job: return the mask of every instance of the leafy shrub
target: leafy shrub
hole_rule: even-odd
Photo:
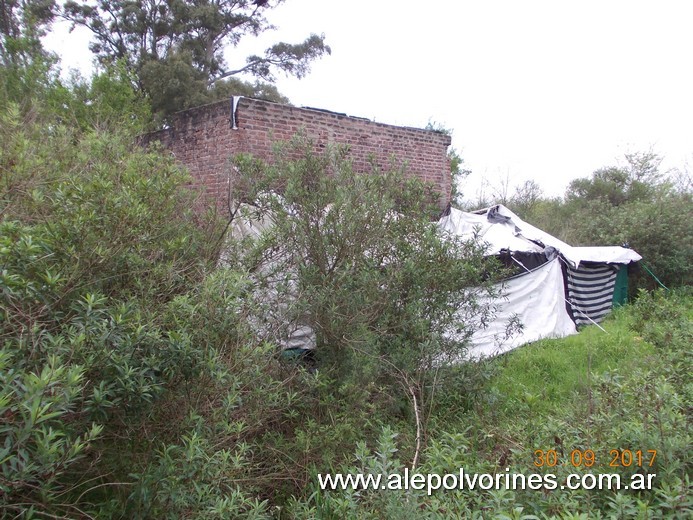
[[[592,201],[583,209],[578,209],[571,218],[575,245],[615,245],[627,244],[643,256],[643,264],[633,281],[635,287],[653,289],[658,287],[658,282],[645,271],[645,266],[667,286],[680,287],[692,284],[692,274],[690,262],[693,240],[691,229],[680,215],[689,214],[693,205],[690,194],[667,193],[661,195],[652,201],[639,201],[623,204],[617,207],[605,206],[603,202]]]
[[[22,353],[4,346],[0,353],[0,415],[3,419],[0,429],[2,444],[0,451],[0,493],[3,498],[4,507],[18,515],[37,506],[35,490],[40,489],[43,501],[54,501],[70,487],[65,484],[65,477],[75,478],[73,465],[86,455],[92,443],[103,429],[95,423],[78,428],[70,427],[71,416],[79,411],[80,395],[86,384],[82,367],[78,365],[67,365],[55,354],[47,358],[44,365],[33,370],[28,369],[22,357]]]
[[[133,149],[133,138],[126,133],[88,132],[66,125],[46,114],[8,105],[0,115],[0,168],[3,173],[0,188],[0,334],[2,366],[1,411],[4,420],[0,434],[3,507],[8,511],[75,516],[83,514],[81,501],[92,495],[93,479],[100,479],[110,471],[106,447],[115,444],[123,424],[138,423],[141,415],[174,384],[206,371],[204,351],[192,343],[186,327],[164,327],[157,312],[200,280],[213,261],[214,251],[209,233],[216,230],[212,222],[208,229],[197,227],[189,211],[191,194],[182,189],[188,177],[157,151]]]
[[[44,271],[41,263],[55,256],[46,242],[32,239],[28,228],[5,222],[0,227],[9,233],[1,235],[0,262],[3,266],[0,306],[3,368],[1,410],[6,421],[1,431],[4,453],[2,459],[3,491],[9,507],[25,506],[66,508],[62,514],[75,515],[77,505],[59,498],[68,493],[80,494],[86,468],[94,470],[89,459],[78,464],[99,433],[110,434],[103,426],[114,425],[148,407],[179,374],[190,345],[185,336],[173,331],[164,332],[132,302],[120,303],[102,295],[85,292],[79,297],[68,298],[64,279],[51,273],[51,265]]]
[[[524,213],[520,213],[523,218],[573,245],[592,245],[603,246],[627,244],[643,256],[640,269],[631,270],[631,298],[635,298],[639,288],[652,289],[659,287],[658,281],[648,273],[647,268],[669,288],[689,286],[692,281],[691,262],[693,237],[685,215],[690,214],[693,208],[689,183],[676,183],[659,171],[661,158],[654,153],[626,154],[624,165],[597,170],[589,178],[575,179],[569,186],[563,199],[541,199]]]
[[[633,348],[607,355],[616,364],[612,369],[588,375],[588,387],[574,394],[552,399],[550,409],[535,406],[524,398],[519,388],[506,394],[496,392],[496,401],[459,417],[452,423],[441,423],[422,455],[422,464],[415,470],[420,473],[455,474],[462,467],[466,473],[504,474],[507,470],[525,475],[546,471],[557,475],[559,484],[569,473],[618,473],[625,483],[635,474],[655,474],[652,490],[572,490],[559,488],[549,491],[522,489],[436,491],[430,496],[424,490],[319,490],[316,475],[308,498],[296,499],[291,505],[295,518],[377,518],[381,517],[462,518],[562,519],[613,518],[688,518],[693,512],[690,476],[690,383],[690,296],[685,293],[642,295],[636,305],[622,309],[615,317],[619,322],[619,329],[604,323],[611,335],[621,334],[623,324],[634,327],[639,336],[605,338],[593,347],[601,349],[619,349],[623,340],[642,343],[644,338],[654,342],[652,346],[642,345],[639,359],[631,359]],[[403,441],[391,430],[385,430],[374,450],[360,446],[351,458],[356,462],[331,469],[332,473],[404,474],[404,466],[398,453]],[[596,463],[592,467],[564,465],[541,469],[534,465],[536,449],[555,449],[561,462],[569,460],[572,449],[594,450]],[[641,464],[610,466],[614,449],[657,450],[657,456],[651,468],[646,460]],[[502,365],[488,383],[492,388],[505,363],[514,370],[512,357],[530,358],[532,353],[513,352],[505,359],[495,359],[494,363]],[[566,340],[551,340],[531,348],[539,358],[545,350],[561,346]],[[579,350],[589,350],[588,342],[595,340],[593,334],[582,342],[576,342],[568,356],[576,356]]]
[[[202,518],[206,517],[259,519],[270,518],[267,502],[248,497],[242,491],[236,480],[244,466],[248,447],[242,444],[233,449],[215,448],[215,443],[197,432],[193,432],[182,436],[180,445],[168,445],[158,453],[155,464],[142,475],[133,475],[140,478],[130,496],[125,513],[128,518]]]
[[[398,171],[355,174],[344,149],[329,149],[317,152],[311,142],[300,137],[277,148],[271,165],[246,156],[234,157],[234,175],[240,174],[232,191],[233,201],[251,201],[251,206],[240,206],[235,218],[263,224],[258,237],[250,233],[239,254],[228,256],[246,267],[254,281],[256,298],[267,309],[262,315],[276,318],[271,322],[255,319],[260,333],[279,346],[297,326],[309,327],[315,335],[314,356],[317,370],[333,382],[332,394],[346,400],[335,404],[330,427],[312,420],[297,429],[300,440],[311,430],[327,442],[312,443],[311,449],[330,446],[329,455],[312,459],[315,466],[344,459],[345,449],[330,443],[336,430],[343,431],[345,439],[354,440],[353,432],[363,407],[356,402],[366,388],[370,405],[380,395],[381,405],[368,406],[384,416],[414,426],[406,456],[418,459],[425,441],[428,412],[440,381],[434,368],[461,360],[466,351],[466,339],[489,312],[478,296],[490,291],[497,265],[485,258],[479,245],[451,238],[443,239],[431,219],[435,214],[430,188]],[[289,454],[296,448],[277,440]],[[333,417],[339,417],[345,424],[336,425]]]
[[[474,244],[442,239],[431,221],[430,193],[426,186],[397,172],[355,173],[342,150],[314,151],[312,143],[301,139],[277,150],[274,164],[263,164],[251,158],[240,156],[235,159],[235,168],[242,174],[234,194],[236,200],[249,200],[254,204],[253,217],[268,215],[272,223],[259,240],[245,246],[256,250],[243,255],[246,264],[264,279],[279,279],[282,283],[275,283],[277,299],[292,302],[288,321],[311,326],[317,337],[316,354],[323,369],[330,366],[345,375],[362,374],[367,382],[372,373],[413,373],[433,364],[459,358],[464,352],[464,341],[453,341],[447,333],[454,324],[462,328],[487,311],[478,302],[477,287],[488,287],[493,266],[484,259],[481,249]],[[258,260],[272,258],[263,264],[264,272],[257,271]]]

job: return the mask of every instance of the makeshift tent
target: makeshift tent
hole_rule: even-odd
[[[599,322],[623,296],[625,265],[642,259],[635,251],[622,247],[573,247],[525,222],[503,205],[469,213],[451,208],[437,223],[441,232],[479,241],[487,245],[487,254],[497,256],[507,265],[516,267],[516,274],[503,281],[498,288],[501,296],[492,301],[487,298],[485,302],[493,310],[492,319],[483,324],[471,324],[475,328],[468,357],[475,358],[492,356],[542,338],[566,336],[577,332],[577,326]],[[254,324],[258,333],[282,346],[286,350],[307,351],[315,348],[316,338],[306,319],[297,312],[294,302],[298,295],[294,263],[284,251],[273,250],[258,267],[258,274],[264,280],[259,298],[267,307],[262,321]],[[256,240],[274,227],[271,216],[243,203],[231,225],[231,234],[237,240],[245,239]],[[221,264],[227,261],[226,255],[222,255]]]
[[[478,330],[472,337],[471,358],[492,356],[542,338],[566,336],[577,332],[577,326],[601,321],[611,309],[614,301],[621,301],[623,297],[623,270],[626,265],[640,260],[641,256],[631,249],[616,246],[602,247],[574,247],[525,222],[503,205],[496,206],[470,213],[451,208],[437,223],[443,232],[469,239],[473,238],[487,244],[487,254],[497,256],[508,265],[516,266],[517,274],[501,283],[502,298],[490,303],[495,310],[494,317],[488,326]],[[520,323],[520,330],[511,326],[515,323]],[[615,291],[619,279],[619,290]]]

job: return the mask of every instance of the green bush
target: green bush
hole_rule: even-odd
[[[215,223],[200,229],[190,212],[192,194],[183,189],[188,177],[159,152],[138,149],[128,132],[88,131],[65,125],[53,114],[21,109],[10,103],[0,114],[0,168],[2,175],[0,186],[0,358],[2,362],[0,465],[4,513],[25,511],[74,517],[83,514],[81,502],[95,485],[98,490],[111,469],[110,447],[117,443],[123,424],[135,424],[170,387],[206,371],[204,349],[193,343],[186,327],[165,327],[160,316],[170,301],[190,290],[213,264]]]
[[[690,295],[686,292],[642,294],[637,303],[614,314],[607,337],[595,329],[561,341],[545,341],[487,362],[445,366],[464,354],[468,335],[486,315],[473,286],[488,290],[498,269],[470,244],[441,240],[432,224],[431,192],[399,171],[355,175],[342,150],[315,151],[309,142],[278,149],[273,165],[239,156],[232,163],[242,174],[233,192],[237,199],[256,202],[255,209],[239,211],[230,227],[249,216],[267,217],[273,224],[256,240],[228,239],[221,263],[216,260],[222,231],[216,220],[192,213],[195,202],[185,174],[161,151],[138,149],[135,136],[149,117],[124,74],[116,69],[86,82],[59,83],[39,61],[29,70],[0,71],[0,470],[0,517],[209,518],[345,518],[682,518],[690,516]],[[655,490],[623,493],[556,490],[551,493],[514,490],[459,492],[323,492],[317,489],[316,474],[341,471],[400,472],[405,464],[421,472],[498,472],[506,468],[532,474],[533,449],[550,447],[598,450],[602,471],[610,448],[658,449],[657,466],[636,471],[658,473]],[[587,219],[570,231],[614,243],[622,228],[652,268],[673,284],[688,283],[689,233],[683,220],[673,221],[691,205],[687,194],[645,189],[640,179],[624,200],[607,185],[618,208],[603,210],[610,220]],[[278,345],[287,322],[310,325],[317,337],[316,362],[305,365],[285,360]],[[566,205],[534,204],[547,219]],[[596,200],[575,211],[591,212],[604,202]]]
[[[86,385],[83,367],[74,364],[68,365],[60,356],[50,355],[43,365],[33,370],[28,368],[20,351],[4,347],[0,352],[0,415],[3,419],[0,429],[2,444],[0,451],[0,491],[7,514],[19,515],[34,508],[40,510],[40,503],[57,501],[58,497],[70,489],[70,480],[79,481],[75,474],[73,465],[87,455],[92,443],[101,432],[102,427],[94,423],[75,427],[72,420],[82,403],[81,395]],[[74,514],[79,510],[68,505],[67,514]]]
[[[670,519],[687,518],[693,513],[693,501],[691,497],[690,412],[691,387],[690,383],[691,299],[687,294],[643,294],[635,305],[621,309],[614,322],[605,323],[609,336],[598,330],[569,346],[562,340],[545,341],[492,361],[500,367],[489,381],[489,392],[496,386],[495,400],[440,426],[428,443],[416,472],[442,474],[458,472],[500,474],[507,472],[524,474],[552,472],[560,481],[570,473],[619,473],[626,483],[635,474],[655,474],[652,490],[520,490],[438,490],[429,496],[425,490],[320,490],[316,474],[309,492],[291,502],[293,518],[399,518],[409,516],[419,518],[577,519],[606,518]],[[545,398],[550,406],[543,406],[523,394],[520,379],[507,389],[497,388],[505,373],[533,382],[527,362],[546,363],[555,348],[564,348],[566,358],[588,357],[591,348],[598,349],[600,358],[587,365],[585,386],[573,392]],[[372,450],[361,445],[352,456],[353,463],[329,470],[334,473],[404,474],[404,465],[399,454],[404,440],[386,428]],[[558,465],[550,468],[536,468],[536,449],[555,449],[561,462],[569,460],[572,449],[595,451],[595,466]],[[614,450],[657,450],[656,458],[650,467],[648,454],[642,464],[611,466]],[[568,373],[563,383],[567,386],[575,383],[573,373]],[[624,327],[633,327],[629,338],[622,337]],[[540,390],[544,381],[538,379],[532,383]],[[639,343],[622,349],[624,341]],[[643,338],[654,343],[645,345]]]
[[[662,158],[650,152],[625,155],[625,165],[597,170],[590,177],[573,180],[562,198],[533,200],[531,205],[523,204],[522,197],[512,199],[507,203],[525,220],[572,245],[581,246],[610,246],[627,244],[643,256],[642,262],[630,270],[630,295],[633,300],[641,287],[650,290],[660,287],[659,282],[649,273],[648,269],[668,288],[689,286],[693,282],[691,264],[693,237],[687,217],[693,210],[693,203],[690,183],[681,182],[660,172],[659,168]]]
[[[243,255],[246,265],[265,280],[279,278],[282,283],[275,283],[278,299],[291,302],[290,321],[309,325],[317,335],[316,353],[323,369],[331,366],[343,374],[363,374],[367,379],[371,370],[415,372],[463,356],[465,341],[453,341],[446,333],[455,323],[461,330],[474,319],[481,319],[486,310],[478,302],[478,288],[490,286],[494,265],[483,257],[481,249],[472,243],[441,239],[432,221],[431,193],[428,187],[398,172],[375,171],[356,175],[342,150],[314,151],[312,143],[300,139],[277,150],[274,164],[263,164],[249,157],[236,157],[234,166],[241,174],[234,195],[236,200],[250,200],[254,205],[251,218],[269,215],[272,224],[256,242],[243,245],[251,251]]]
[[[270,518],[267,502],[258,500],[245,495],[236,481],[246,464],[248,446],[241,444],[233,449],[215,448],[215,442],[194,431],[182,436],[180,445],[169,444],[157,454],[155,463],[142,474],[133,476],[138,478],[134,491],[130,494],[125,511],[118,511],[116,505],[110,513],[129,518],[234,518],[263,519]]]
[[[243,242],[241,252],[231,258],[245,266],[254,282],[256,299],[265,305],[265,315],[278,314],[278,319],[257,328],[277,345],[294,326],[308,326],[315,333],[314,366],[334,382],[332,393],[347,399],[335,405],[335,415],[347,423],[327,428],[319,422],[299,429],[299,436],[311,429],[328,440],[334,438],[327,430],[343,429],[345,439],[355,440],[348,430],[356,426],[361,408],[356,400],[367,388],[372,389],[370,399],[381,396],[380,413],[413,427],[411,442],[404,455],[417,459],[425,442],[427,418],[443,378],[438,379],[439,367],[460,361],[465,355],[468,337],[490,310],[481,303],[480,294],[491,292],[497,267],[475,243],[442,238],[430,217],[437,214],[431,188],[405,175],[403,171],[355,173],[342,148],[316,152],[312,142],[300,137],[277,148],[273,163],[267,164],[245,155],[233,158],[234,175],[240,174],[232,191],[234,202],[250,201],[252,206],[240,206],[236,219],[268,223],[260,236]],[[328,450],[336,455],[316,459],[314,465],[343,457],[344,445]],[[352,389],[351,397],[342,392],[343,387]],[[475,371],[468,371],[469,380],[476,377]],[[349,408],[353,409],[354,420],[349,420]]]

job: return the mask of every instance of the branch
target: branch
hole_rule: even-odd
[[[240,68],[223,72],[209,81],[209,85],[231,76],[247,72],[271,82],[274,78],[271,68],[275,67],[300,79],[309,72],[309,63],[325,54],[331,54],[331,48],[325,44],[324,37],[313,34],[303,42],[299,44],[278,43],[265,51],[265,56],[261,57],[256,55],[248,57],[246,65]]]
[[[238,69],[227,71],[221,74],[214,78],[210,78],[208,85],[211,85],[218,81],[229,77],[235,75],[251,70],[255,64],[253,63],[248,63],[247,65]]]
[[[411,467],[412,472],[416,467],[420,456],[423,425],[420,410],[416,393],[416,389],[405,372],[383,356],[378,356],[363,350],[353,345],[349,347],[361,354],[380,360],[393,369],[399,377],[399,382],[407,391],[411,397],[415,414],[416,428],[416,443],[415,452]]]
[[[408,382],[410,381],[405,381],[411,396],[412,396],[413,405],[415,413],[416,425],[416,447],[414,456],[411,467],[412,472],[416,467],[417,465],[421,447],[421,424],[422,426],[420,412],[415,390],[413,386]]]

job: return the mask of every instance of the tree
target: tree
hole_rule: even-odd
[[[34,57],[38,55],[43,55],[40,39],[45,33],[46,28],[55,17],[55,0],[0,0],[0,64],[6,67],[12,66],[25,65]]]
[[[619,206],[627,202],[640,201],[651,201],[657,191],[665,187],[662,182],[662,175],[659,170],[662,159],[656,154],[651,152],[626,154],[626,166],[613,166],[600,169],[594,172],[591,178],[585,178],[577,179],[571,182],[566,192],[567,201],[583,201],[603,199],[613,206]]]
[[[0,517],[31,516],[58,518],[83,518],[97,506],[88,495],[95,481],[109,478],[115,465],[106,452],[93,444],[97,436],[108,445],[108,438],[126,436],[122,426],[137,424],[139,414],[183,378],[192,377],[205,354],[188,343],[186,333],[176,326],[163,327],[161,317],[164,307],[176,297],[196,287],[215,260],[213,234],[203,231],[199,216],[192,215],[193,195],[183,187],[190,181],[170,155],[132,145],[139,126],[127,121],[139,112],[139,99],[133,96],[129,80],[101,74],[88,85],[74,85],[74,93],[56,82],[37,100],[26,100],[26,112],[13,102],[0,103],[0,304],[0,440]],[[194,349],[191,366],[183,359]],[[96,517],[113,515],[93,513]]]
[[[413,467],[416,463],[424,424],[423,410],[428,410],[437,372],[430,369],[459,361],[466,351],[466,342],[476,327],[488,318],[490,310],[480,297],[484,290],[491,292],[496,263],[484,256],[482,245],[441,236],[429,217],[435,196],[420,180],[404,178],[403,172],[354,172],[342,149],[327,149],[317,154],[313,143],[301,139],[278,148],[273,165],[245,155],[234,157],[231,201],[251,200],[254,205],[234,213],[238,218],[271,223],[259,237],[250,236],[239,250],[240,261],[256,279],[257,298],[268,307],[263,316],[276,315],[264,329],[272,331],[270,337],[287,337],[289,332],[308,325],[315,335],[315,358],[321,371],[334,376],[341,384],[394,386],[393,395],[403,392],[411,402],[417,433]]]
[[[553,216],[546,219],[546,230],[575,245],[617,245],[627,243],[643,256],[642,263],[669,287],[690,285],[692,277],[690,263],[692,238],[690,226],[684,216],[691,213],[691,194],[682,178],[670,180],[659,170],[662,159],[657,155],[649,151],[625,155],[625,164],[603,168],[594,172],[591,177],[573,180],[566,191],[565,202],[562,207],[554,207]],[[654,288],[658,283],[643,269],[634,280],[633,290],[639,287]]]
[[[512,210],[527,218],[541,200],[543,195],[543,191],[540,185],[535,180],[527,180],[523,183],[515,186],[515,192],[509,202]]]
[[[165,116],[175,111],[215,99],[214,95],[227,89],[211,89],[214,84],[239,74],[249,74],[265,81],[274,82],[276,72],[280,71],[301,78],[307,74],[311,61],[331,51],[323,37],[313,34],[299,44],[278,43],[267,49],[262,57],[255,55],[247,57],[244,64],[233,66],[227,64],[222,52],[229,46],[235,47],[247,35],[256,36],[274,28],[266,19],[265,13],[284,1],[214,0],[189,1],[179,0],[152,0],[148,2],[98,0],[95,4],[70,0],[64,4],[63,16],[77,26],[84,26],[93,33],[94,39],[90,47],[102,64],[121,60],[139,79],[139,87],[150,95],[154,109]]]
[[[51,74],[51,68],[56,59],[43,49],[40,39],[45,33],[55,15],[55,2],[51,0],[0,0],[0,105],[9,102],[17,103],[23,110],[27,110],[31,99],[40,98],[54,79]]]

